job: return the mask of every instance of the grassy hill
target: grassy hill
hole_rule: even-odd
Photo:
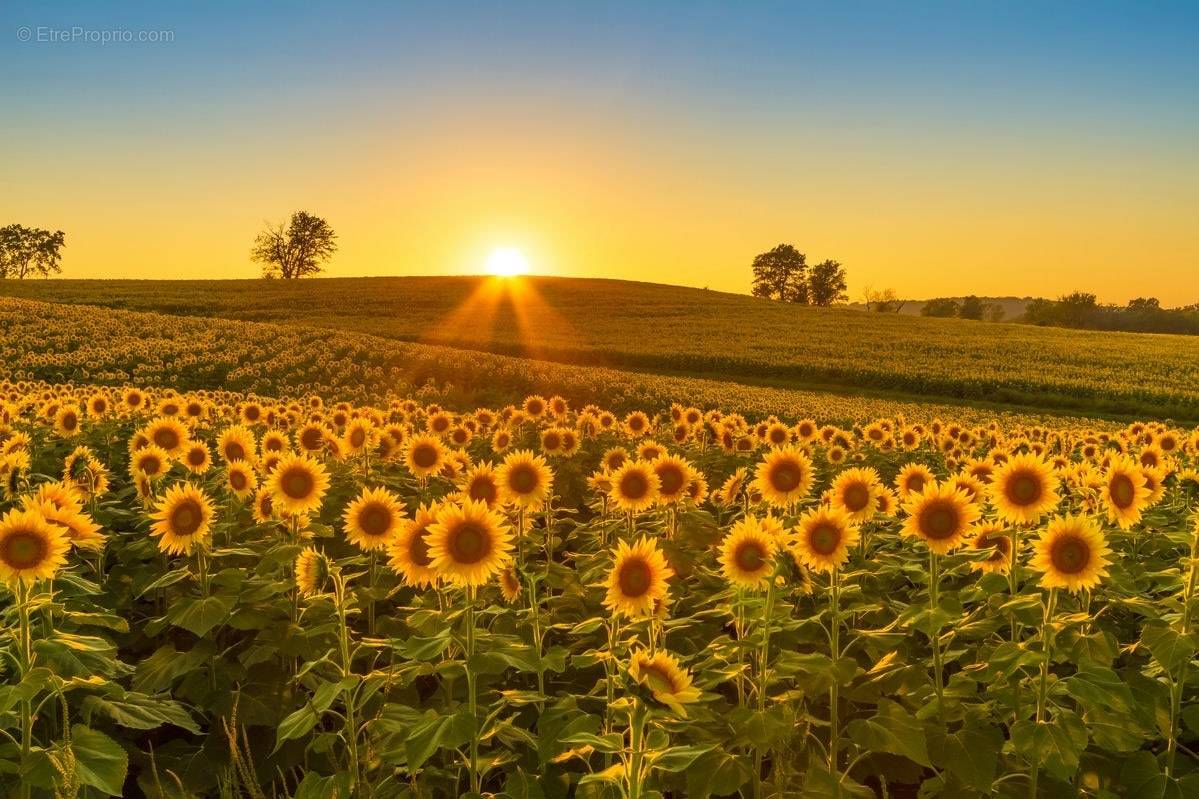
[[[920,398],[1064,411],[1085,415],[1114,414],[1169,417],[1182,421],[1199,420],[1199,340],[1161,335],[1105,333],[799,307],[738,295],[652,284],[594,279],[530,278],[515,283],[468,277],[413,277],[279,281],[7,281],[0,284],[0,293],[42,300],[184,315],[308,325],[365,333],[380,337],[562,362],[740,382],[789,389],[824,389],[878,396]]]

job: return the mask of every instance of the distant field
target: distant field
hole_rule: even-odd
[[[1085,415],[1141,415],[1192,421],[1199,419],[1199,338],[1143,334],[1104,333],[966,321],[869,314],[846,309],[818,309],[783,305],[746,296],[652,284],[590,279],[528,278],[521,293],[505,294],[504,285],[484,278],[416,278],[325,279],[304,281],[2,281],[0,293],[54,302],[79,303],[191,316],[209,316],[334,328],[404,341],[431,343],[553,361],[749,383],[786,389],[815,389],[1061,411]]]

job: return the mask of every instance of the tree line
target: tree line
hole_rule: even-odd
[[[847,299],[845,270],[837,260],[827,260],[808,266],[806,255],[789,244],[781,244],[771,250],[756,256],[752,263],[753,279],[751,293],[755,296],[799,304],[825,306],[836,304]]]
[[[1029,304],[1021,321],[1037,325],[1113,331],[1166,333],[1199,335],[1199,303],[1171,309],[1162,308],[1158,299],[1153,297],[1141,297],[1130,300],[1125,306],[1099,303],[1095,294],[1078,291],[1060,297],[1056,300],[1036,299]]]

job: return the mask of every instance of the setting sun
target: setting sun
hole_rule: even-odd
[[[504,247],[496,249],[489,255],[485,264],[486,273],[498,277],[512,277],[527,274],[529,270],[529,262],[518,249]]]

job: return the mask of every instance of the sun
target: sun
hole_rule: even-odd
[[[487,273],[494,276],[508,278],[527,274],[530,270],[528,261],[520,251],[514,248],[503,247],[493,250],[486,260],[485,267]]]

